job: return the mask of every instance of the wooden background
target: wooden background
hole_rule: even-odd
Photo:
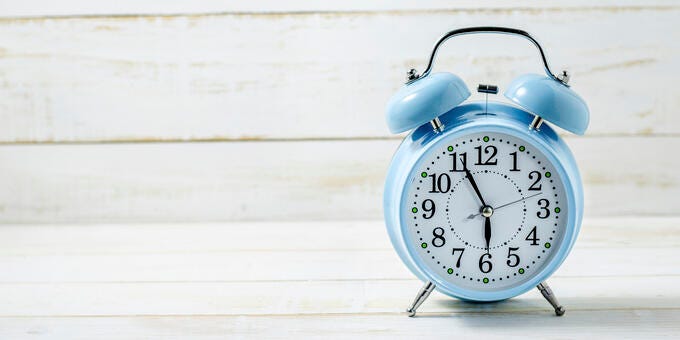
[[[388,133],[384,121],[383,104],[400,87],[408,67],[423,68],[434,41],[447,30],[472,25],[505,25],[527,29],[543,43],[552,67],[572,71],[572,86],[591,106],[591,125],[586,137],[564,136],[580,164],[586,187],[586,216],[677,215],[680,211],[680,184],[678,150],[680,146],[680,91],[676,85],[680,76],[680,4],[674,1],[572,1],[566,2],[446,1],[250,1],[244,2],[132,1],[102,2],[29,0],[0,2],[0,223],[99,222],[380,219],[382,187],[387,165],[401,138]],[[481,36],[450,41],[441,52],[436,69],[456,72],[473,87],[480,82],[497,84],[503,89],[513,77],[526,72],[542,72],[536,52],[530,44],[518,38]]]

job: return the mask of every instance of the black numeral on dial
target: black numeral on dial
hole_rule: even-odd
[[[444,229],[440,227],[438,227],[433,230],[433,235],[434,237],[431,242],[434,247],[441,247],[445,245],[446,241],[444,237],[443,238],[444,233]]]
[[[510,267],[515,267],[520,263],[520,259],[518,255],[511,252],[515,251],[519,251],[519,247],[509,247],[508,250],[508,254],[506,264]]]
[[[537,217],[541,219],[545,219],[550,216],[550,212],[548,208],[549,206],[549,201],[546,199],[540,199],[538,202],[538,207],[539,205],[540,209],[537,213]]]
[[[436,211],[435,204],[432,199],[427,199],[423,201],[421,206],[424,212],[426,212],[427,213],[422,214],[423,218],[428,219],[432,218]]]
[[[497,149],[494,145],[489,145],[484,148],[484,153],[485,155],[489,155],[485,161],[482,161],[482,147],[480,146],[475,147],[478,156],[477,161],[474,165],[495,165],[497,164],[497,160],[495,158],[497,153]]]
[[[520,169],[518,169],[517,162],[517,153],[516,151],[509,154],[512,156],[512,168],[508,171],[515,171],[513,172],[520,171]]]
[[[451,186],[451,180],[448,174],[439,174],[439,176],[432,174],[428,176],[432,179],[432,184],[431,188],[430,193],[446,193],[450,190]]]
[[[487,253],[483,253],[479,260],[479,268],[482,273],[489,273],[492,269],[492,264],[488,259],[492,258],[491,254]],[[486,260],[485,257],[489,257]]]
[[[449,172],[464,172],[467,166],[467,153],[465,152],[459,154],[456,152],[454,152],[449,154],[452,158],[452,168]]]
[[[539,238],[538,240],[537,235],[537,231],[536,233],[537,228],[535,225],[525,239],[526,240],[531,242],[530,245],[534,246],[538,245]]]
[[[528,190],[531,191],[539,191],[542,189],[542,185],[538,183],[541,179],[541,173],[537,171],[531,171],[528,176],[530,180],[534,180],[535,179],[534,183],[530,186]]]
[[[456,268],[460,268],[460,264],[463,253],[465,249],[466,248],[453,248],[452,253],[452,254],[455,258],[456,255],[456,252],[460,252],[456,263]]]

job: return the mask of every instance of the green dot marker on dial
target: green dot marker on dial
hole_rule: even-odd
[[[421,177],[426,178],[427,177],[427,173],[426,172],[422,172],[421,175]]]
[[[419,210],[415,207],[413,207],[412,210],[413,213],[417,213],[418,211]]]
[[[520,274],[524,274],[525,270],[522,268],[520,268],[519,271]]]
[[[522,153],[523,152],[525,151],[525,147],[524,146],[520,146],[519,149]]]
[[[448,146],[447,150],[449,151],[453,151],[454,147],[453,149],[453,146]]]
[[[454,272],[452,268],[449,268],[447,271],[448,274],[453,274],[453,272]]]
[[[484,136],[483,138],[484,142],[488,142],[489,141],[489,137],[488,136]]]
[[[422,248],[427,248],[427,243],[424,243],[424,241],[421,245]]]
[[[489,279],[487,278],[483,278],[483,281],[486,285],[489,281]]]
[[[548,242],[546,242],[544,246],[546,247],[544,248],[550,248],[551,246],[552,245]]]
[[[557,207],[554,209],[555,213],[558,213],[562,210],[558,207]]]
[[[545,177],[549,178],[550,176],[551,178],[551,173],[550,172],[546,172],[545,175]]]

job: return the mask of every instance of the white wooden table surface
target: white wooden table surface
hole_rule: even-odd
[[[587,219],[573,253],[549,282],[568,313],[558,319],[536,290],[502,303],[482,304],[463,303],[435,292],[421,308],[417,318],[408,318],[403,311],[421,285],[401,263],[392,250],[382,222],[312,222],[208,224],[40,225],[5,225],[0,228],[0,339],[42,338],[97,339],[107,338],[266,337],[409,337],[431,335],[503,337],[632,337],[680,336],[680,218]]]

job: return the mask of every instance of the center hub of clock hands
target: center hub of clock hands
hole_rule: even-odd
[[[481,210],[481,215],[485,217],[485,218],[490,217],[493,215],[494,209],[490,206],[483,206]]]

